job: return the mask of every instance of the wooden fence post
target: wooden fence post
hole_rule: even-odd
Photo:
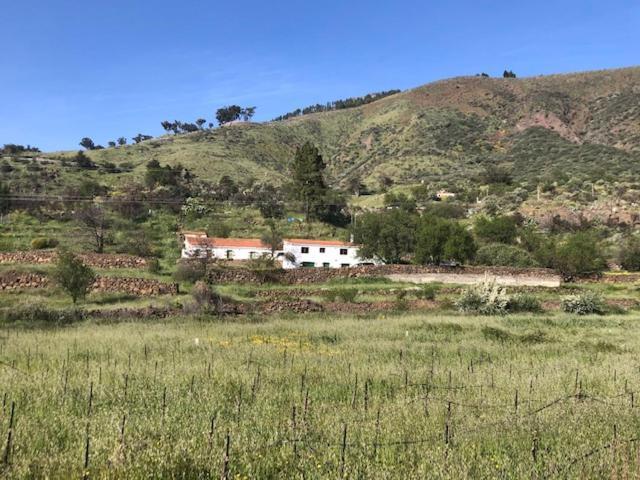
[[[10,453],[12,444],[14,423],[15,406],[15,402],[12,400],[11,404],[9,425],[6,442],[5,449],[3,457],[3,465],[9,465]]]
[[[225,451],[223,459],[223,467],[221,479],[224,480],[229,480],[229,469],[230,453],[230,449],[231,439],[229,430],[227,430],[225,444]]]
[[[345,466],[345,459],[347,443],[347,425],[345,422],[343,425],[342,443],[341,448],[340,476],[340,478],[344,478]]]

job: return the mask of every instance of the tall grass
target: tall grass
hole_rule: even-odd
[[[221,478],[226,470],[229,478],[338,478],[435,478],[601,478],[638,470],[636,436],[640,423],[634,392],[640,379],[635,361],[640,347],[640,325],[636,314],[602,319],[581,316],[579,328],[571,315],[486,317],[403,315],[362,317],[292,316],[254,322],[202,322],[178,317],[165,323],[102,325],[85,323],[57,330],[1,330],[0,335],[0,449],[5,449],[12,402],[16,410],[7,465],[0,466],[3,478],[81,478],[86,472],[90,478]]]

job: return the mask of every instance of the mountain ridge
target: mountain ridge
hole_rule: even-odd
[[[187,134],[167,135],[124,147],[89,151],[88,155],[96,163],[124,166],[136,176],[143,174],[145,165],[152,159],[168,165],[182,164],[201,179],[215,181],[226,174],[234,179],[280,184],[286,181],[288,167],[297,146],[308,140],[318,146],[326,161],[330,182],[343,187],[357,179],[373,190],[386,178],[398,185],[423,183],[451,188],[459,184],[468,184],[488,167],[497,166],[511,171],[518,182],[541,183],[553,168],[584,180],[602,179],[603,167],[610,180],[636,181],[640,176],[640,66],[619,69],[519,78],[495,78],[479,76],[463,76],[440,80],[385,97],[358,107],[303,115],[285,120],[231,125]],[[45,155],[51,158],[69,158],[74,152]]]

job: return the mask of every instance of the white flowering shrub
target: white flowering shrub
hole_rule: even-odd
[[[486,280],[481,283],[471,286],[464,290],[460,297],[455,304],[459,311],[467,313],[474,313],[484,315],[499,315],[506,314],[509,308],[510,298],[504,287],[500,287],[494,280]]]
[[[599,314],[603,314],[605,311],[604,303],[600,295],[592,291],[588,291],[578,295],[574,295],[564,298],[561,303],[562,310],[568,313],[573,313],[578,315]]]

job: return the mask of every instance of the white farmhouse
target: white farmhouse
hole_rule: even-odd
[[[358,245],[352,243],[330,240],[288,239],[284,239],[283,244],[283,257],[282,255],[283,268],[289,269],[305,267],[343,268],[358,265],[372,264],[377,263],[371,260],[364,260],[359,258],[358,253]]]
[[[213,258],[229,260],[247,260],[260,257],[265,254],[271,255],[271,249],[259,239],[223,238],[209,238],[206,234],[198,233],[190,233],[184,235],[184,245],[182,251],[182,258],[200,258],[209,256]]]

